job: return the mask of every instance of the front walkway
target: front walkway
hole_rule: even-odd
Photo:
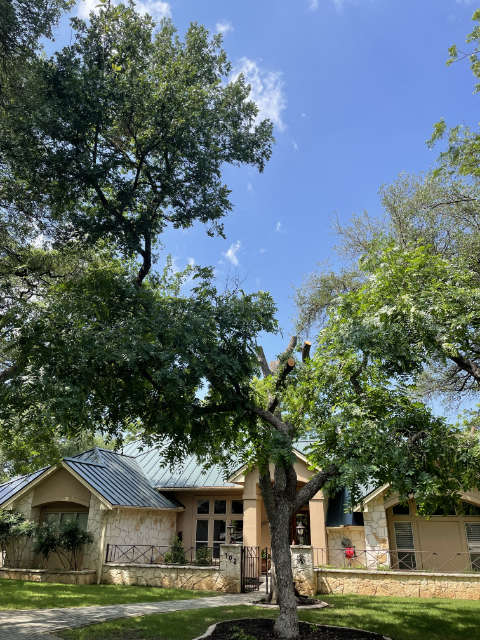
[[[241,605],[256,599],[258,592],[242,594],[226,594],[222,596],[209,597],[187,600],[177,600],[145,603],[125,604],[106,606],[75,607],[59,609],[33,610],[6,610],[0,611],[0,640],[55,640],[55,636],[49,634],[61,629],[79,627],[112,619],[139,616],[183,610],[237,605]]]

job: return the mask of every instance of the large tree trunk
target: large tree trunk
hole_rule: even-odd
[[[272,560],[274,568],[274,577],[275,583],[273,587],[278,600],[280,614],[275,624],[275,631],[281,638],[294,639],[298,637],[299,631],[297,608],[297,602],[294,590],[293,576],[291,563],[290,542],[290,520],[291,504],[277,505],[277,511],[275,517],[270,523]]]

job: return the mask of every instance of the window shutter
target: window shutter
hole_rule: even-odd
[[[476,550],[480,550],[480,523],[466,523],[466,532],[468,545],[470,550],[474,549]]]
[[[407,550],[414,549],[414,542],[412,526],[412,522],[395,522],[394,524],[396,544],[397,549],[402,550]]]

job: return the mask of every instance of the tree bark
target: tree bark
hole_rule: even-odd
[[[275,631],[280,638],[291,639],[299,638],[299,630],[297,608],[297,602],[294,590],[293,574],[291,563],[290,541],[289,537],[290,531],[291,505],[284,501],[276,505],[276,515],[270,522],[272,562],[275,573],[275,587],[280,612],[275,624]]]

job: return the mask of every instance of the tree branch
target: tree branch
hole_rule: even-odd
[[[267,362],[263,348],[259,345],[257,348],[257,357],[262,370],[263,375],[265,378],[273,374],[269,367]]]
[[[328,480],[338,475],[339,471],[336,465],[332,465],[326,470],[318,473],[305,485],[297,492],[295,504],[295,510],[297,510],[304,506],[318,491],[322,489]]]
[[[271,412],[257,407],[252,408],[254,414],[255,414],[273,427],[282,434],[289,435],[291,429],[291,426],[283,421],[278,417]]]
[[[302,362],[305,362],[310,359],[310,354],[311,342],[305,340],[302,349]]]
[[[469,359],[462,356],[449,356],[452,361],[461,369],[469,373],[480,385],[480,367],[476,363]]]

